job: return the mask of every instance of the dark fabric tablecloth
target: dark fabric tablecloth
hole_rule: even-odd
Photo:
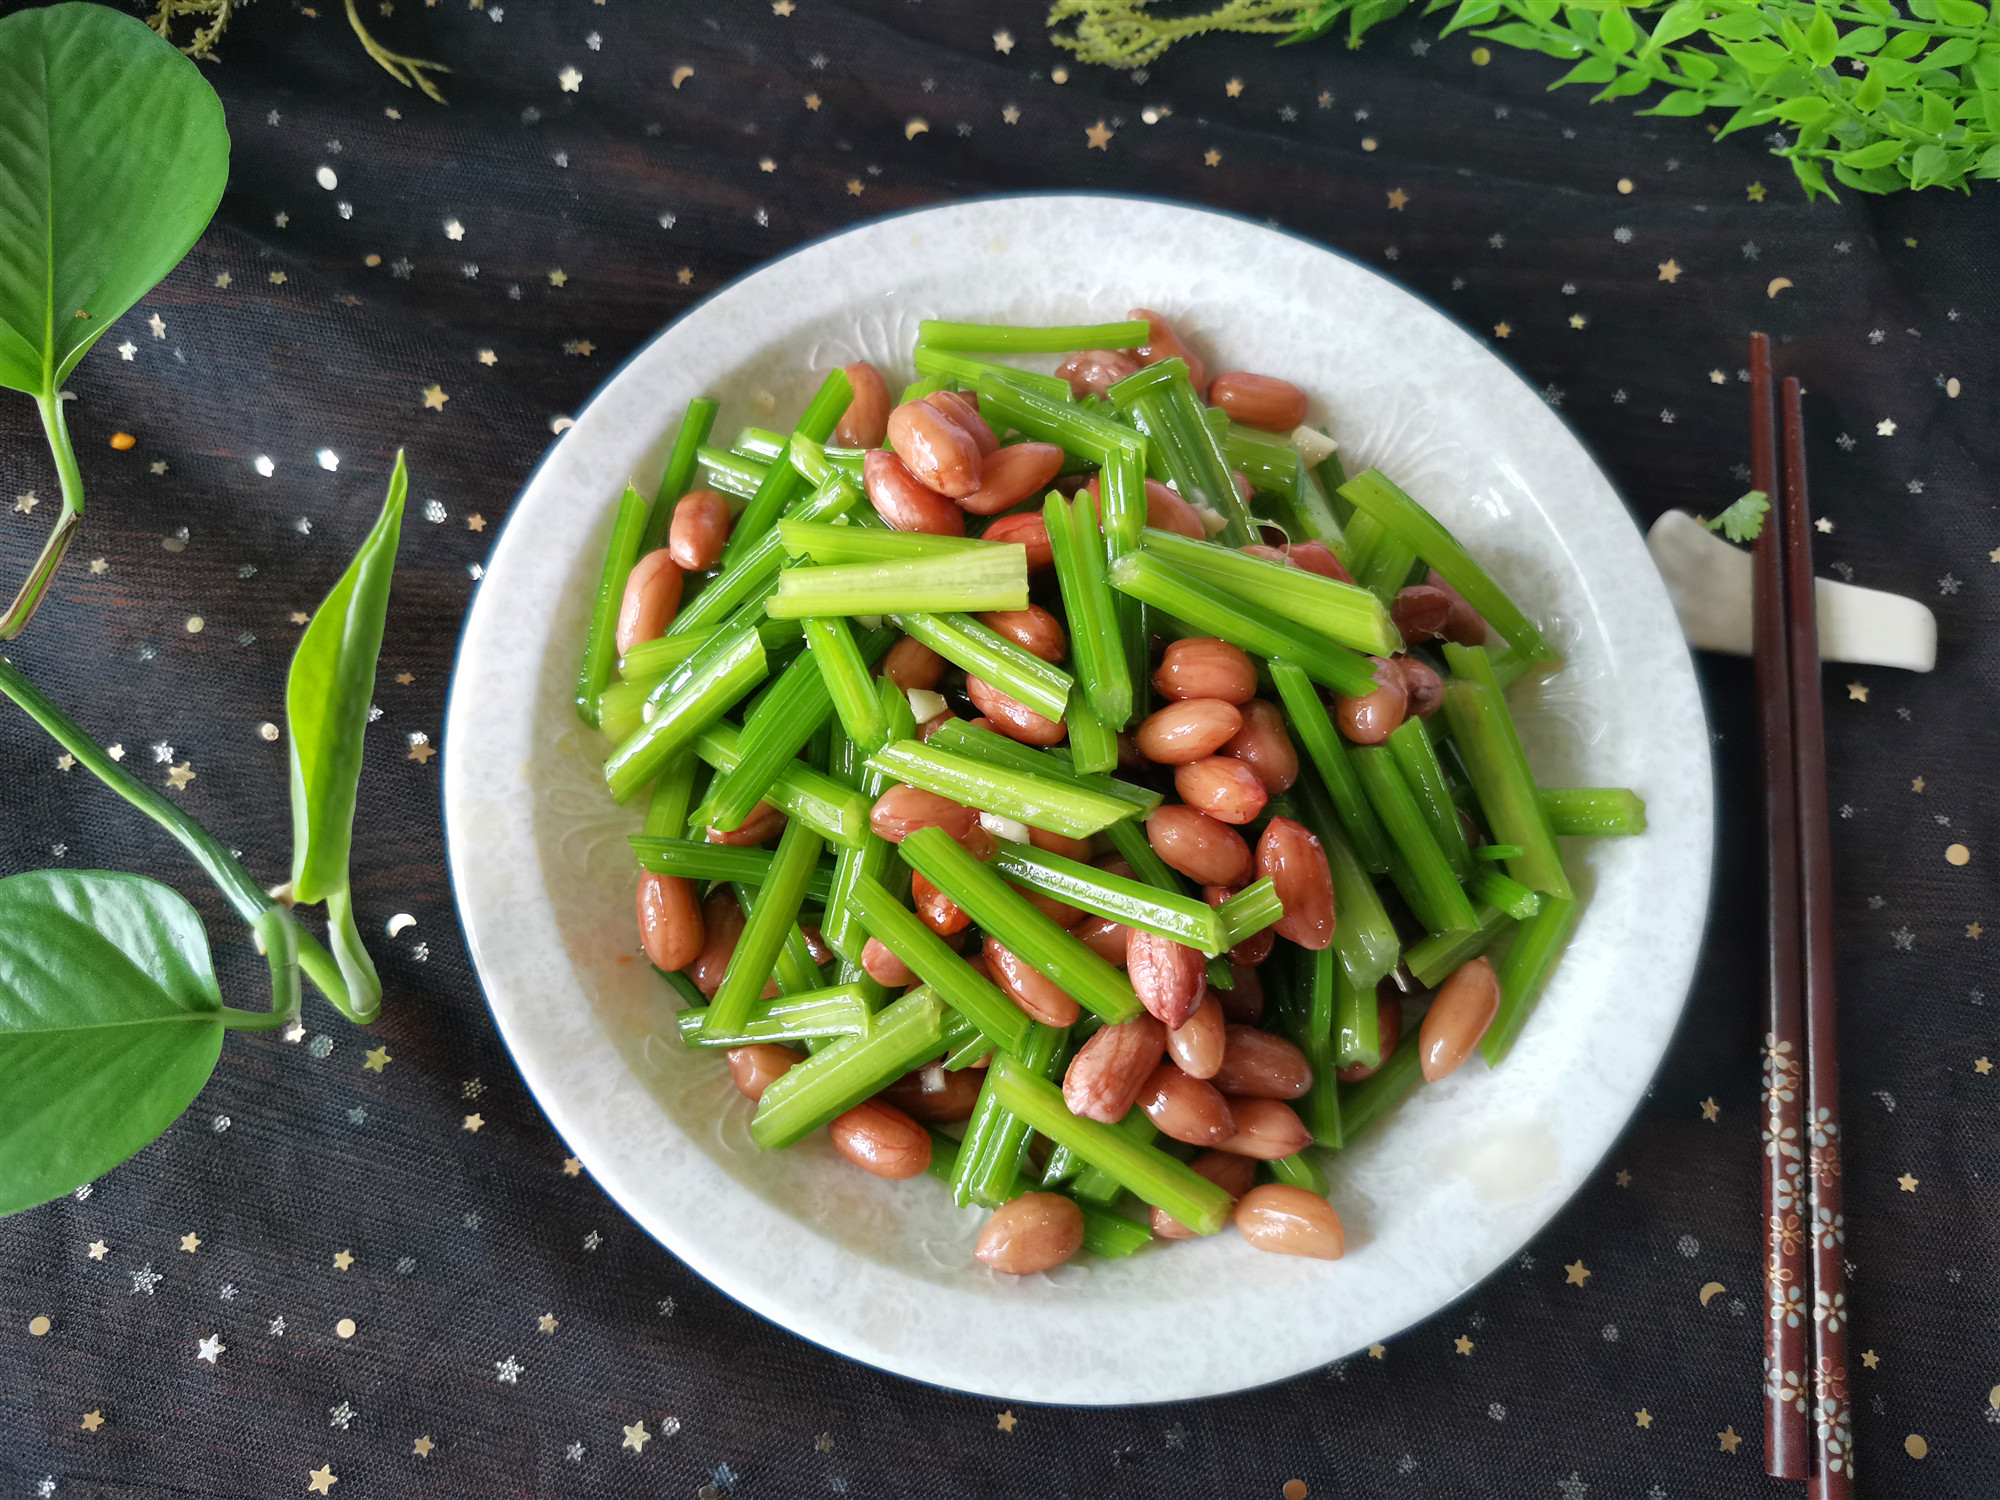
[[[266,2],[240,11],[211,66],[235,138],[230,187],[212,230],[76,371],[71,415],[91,502],[80,544],[14,659],[152,783],[188,767],[178,798],[274,883],[288,864],[285,745],[267,741],[298,630],[372,520],[394,450],[406,446],[415,484],[384,648],[356,842],[357,902],[389,995],[366,1035],[311,999],[302,1040],[232,1036],[213,1081],[164,1139],[76,1195],[0,1223],[0,1493],[73,1496],[257,1495],[418,1496],[1275,1497],[1294,1478],[1321,1496],[1725,1497],[1784,1493],[1761,1473],[1758,1046],[1763,942],[1755,730],[1747,662],[1703,659],[1722,802],[1712,932],[1682,1028],[1644,1107],[1601,1171],[1515,1263],[1382,1351],[1227,1401],[1099,1412],[999,1407],[846,1363],[747,1313],[692,1276],[567,1161],[496,1037],[462,944],[443,867],[436,747],[458,626],[511,499],[564,416],[659,326],[765,258],[878,213],[985,192],[1096,187],[1195,201],[1282,224],[1376,266],[1494,341],[1599,454],[1643,525],[1670,506],[1711,513],[1747,486],[1746,336],[1764,327],[1807,387],[1820,571],[1924,599],[1940,619],[1939,671],[1830,670],[1827,689],[1843,1008],[1853,1400],[1864,1494],[2000,1495],[1995,1139],[1994,822],[1997,384],[1994,190],[1806,204],[1764,143],[1543,89],[1559,66],[1402,20],[1359,49],[1190,42],[1140,77],[1063,65],[1033,0],[473,1],[362,7],[385,45],[451,63],[446,107],[397,86],[363,54],[337,5]],[[0,713],[0,873],[51,865],[134,869],[175,883],[208,918],[227,994],[256,1005],[261,968],[227,911],[174,847],[9,709]],[[54,512],[55,481],[29,401],[0,400],[0,564],[18,577]]]

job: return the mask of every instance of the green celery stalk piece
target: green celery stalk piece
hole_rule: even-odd
[[[1178,894],[1185,890],[1181,878],[1154,852],[1141,822],[1137,818],[1112,825],[1105,831],[1116,851],[1132,868],[1136,876],[1146,884],[1158,890]]]
[[[1128,427],[1072,401],[1065,381],[1060,395],[1032,389],[1004,374],[990,372],[981,375],[977,383],[983,414],[991,408],[989,419],[996,417],[1034,439],[1054,443],[1066,452],[1104,464],[1120,453],[1140,453],[1145,439]]]
[[[1377,656],[1394,655],[1403,649],[1402,639],[1384,603],[1367,589],[1210,543],[1150,528],[1143,535],[1144,546],[1193,577],[1354,650]]]
[[[978,677],[1046,717],[1057,720],[1064,717],[1074,680],[1069,674],[1031,654],[964,613],[889,612],[891,623],[968,673]]]
[[[725,571],[769,533],[773,525],[807,489],[806,481],[789,462],[773,463],[736,522],[721,561]],[[824,443],[852,400],[852,387],[843,369],[830,370],[799,420],[796,430],[817,442]]]
[[[999,1103],[990,1076],[983,1085],[967,1135],[969,1140],[976,1129],[983,1137],[975,1166],[970,1172],[962,1171],[954,1183],[955,1198],[963,1185],[962,1207],[967,1201],[996,1209],[1013,1196],[1032,1132],[1029,1125]],[[1068,1028],[1037,1023],[1019,1055],[1021,1063],[1047,1079],[1062,1067],[1067,1054]],[[991,1097],[990,1114],[983,1116]]]
[[[928,1174],[948,1185],[954,1180],[960,1147],[960,1143],[933,1127],[925,1126],[932,1143],[931,1159],[926,1169]]]
[[[1086,519],[1088,512],[1052,492],[1044,501],[1043,514],[1068,623],[1071,651],[1092,712],[1103,725],[1122,727],[1132,717],[1132,686],[1117,617],[1117,598],[1106,577],[1104,552],[1096,526]]]
[[[1420,1030],[1409,1031],[1379,1069],[1365,1080],[1339,1088],[1345,1141],[1351,1142],[1375,1120],[1399,1103],[1423,1081],[1420,1057]]]
[[[710,1004],[709,1023],[726,1033],[744,1026],[795,924],[805,897],[805,888],[824,846],[822,838],[801,819],[788,821],[720,985]]]
[[[995,1058],[987,1082],[1003,1105],[1030,1126],[1103,1171],[1150,1205],[1161,1209],[1199,1235],[1215,1234],[1228,1220],[1234,1203],[1228,1192],[1157,1148],[1136,1142],[1113,1127],[1070,1114],[1057,1087],[1014,1058]]]
[[[1553,659],[1558,654],[1529,619],[1471,555],[1436,518],[1372,467],[1341,486],[1339,493],[1361,513],[1373,516],[1388,534],[1395,537],[1439,574],[1514,646],[1532,658]]]
[[[1276,894],[1274,882],[1267,876],[1243,888],[1213,909],[1222,927],[1222,947],[1231,948],[1282,919],[1285,909]]]
[[[987,379],[1039,393],[1048,400],[1065,403],[1073,399],[1068,382],[1062,378],[990,363],[959,353],[919,343],[912,352],[912,365],[921,376],[945,378],[949,383],[939,389],[960,385],[973,389]]]
[[[1515,919],[1524,921],[1539,911],[1542,897],[1490,866],[1483,866],[1475,872],[1467,886],[1469,894],[1477,901],[1496,907]]]
[[[1319,838],[1334,881],[1336,922],[1333,946],[1351,983],[1369,989],[1396,967],[1401,942],[1374,883],[1351,844],[1318,777],[1304,767],[1292,790],[1299,806],[1302,821]]]
[[[1008,949],[1107,1022],[1118,1023],[1134,1018],[1143,1010],[1126,976],[1044,915],[1021,894],[939,828],[929,827],[910,833],[899,846],[902,857]]]
[[[653,716],[616,750],[605,765],[604,774],[611,794],[618,803],[626,802],[670,761],[712,727],[745,694],[767,674],[767,663],[762,641],[754,629],[735,629],[720,634],[661,682],[648,703]]]
[[[597,593],[590,616],[574,702],[580,718],[592,728],[601,724],[599,701],[609,682],[616,652],[615,626],[629,575],[640,554],[639,550],[650,515],[649,503],[628,482],[617,507]]]
[[[815,661],[846,736],[870,752],[888,741],[888,730],[867,664],[844,617],[809,617],[803,621],[811,659]]]
[[[935,748],[1028,775],[1071,782],[1088,792],[1117,800],[1132,810],[1131,815],[1144,816],[1164,800],[1159,793],[1105,775],[1084,773],[1062,758],[1016,742],[994,732],[954,719],[937,728],[927,743]]]
[[[929,790],[957,802],[1072,837],[1083,838],[1133,814],[1132,806],[1123,800],[1081,786],[1077,782],[1022,772],[937,748],[935,735],[930,745],[913,739],[891,743],[870,757],[867,764],[903,782]]]
[[[1091,1253],[1105,1259],[1123,1258],[1136,1252],[1152,1241],[1153,1235],[1149,1225],[1141,1223],[1107,1208],[1080,1202],[1085,1224],[1083,1246]]]
[[[1331,1192],[1331,1183],[1323,1167],[1306,1151],[1296,1155],[1271,1161],[1265,1163],[1274,1182],[1299,1187],[1318,1196],[1325,1197]]]
[[[1366,871],[1380,874],[1389,869],[1389,839],[1344,754],[1343,742],[1304,670],[1286,661],[1270,661],[1269,670],[1283,702],[1291,730],[1304,747],[1325,788],[1350,845]]]
[[[910,1069],[938,1055],[942,1039],[944,1002],[926,987],[913,991],[876,1014],[866,1036],[842,1038],[789,1070],[766,1089],[751,1124],[752,1139],[763,1149],[787,1147],[864,1100]]]
[[[655,781],[643,829],[643,837],[680,842],[687,829],[687,813],[695,794],[698,782],[706,776],[706,769],[692,752],[687,752],[670,762]]]
[[[694,397],[688,404],[665,465],[638,555],[642,556],[666,544],[670,531],[673,512],[678,503],[693,487],[701,446],[709,441],[719,404],[710,397]]]
[[[1502,996],[1500,1007],[1481,1042],[1481,1050],[1489,1066],[1497,1066],[1508,1054],[1526,1022],[1552,969],[1567,945],[1581,906],[1573,899],[1545,898],[1539,911],[1520,926],[1497,970]]]
[[[1386,743],[1418,803],[1427,827],[1461,881],[1472,876],[1473,858],[1451,791],[1424,719],[1412,716],[1389,735]]]
[[[893,857],[895,847],[872,831],[866,823],[866,812],[889,784],[889,779],[864,765],[865,752],[848,742],[842,761],[833,772],[845,784],[858,784],[864,812],[860,837],[854,845],[842,848],[837,861],[833,887],[826,901],[822,932],[830,946],[847,961],[859,966],[867,935],[850,897],[855,881],[865,876],[892,885],[892,893],[899,898],[906,884],[895,877],[903,868]],[[887,739],[904,739],[915,735],[914,717],[905,694],[886,678],[877,678],[874,685]]]
[[[1230,945],[1221,911],[1198,899],[1167,891],[1026,845],[1003,843],[989,863],[1017,884],[1027,886],[1068,904],[1132,927],[1167,937],[1213,956]],[[1273,915],[1250,932],[1260,930],[1283,915],[1268,882],[1264,883]]]
[[[924,533],[895,531],[874,527],[782,518],[776,525],[782,547],[793,557],[804,557],[816,564],[838,565],[898,561],[956,556],[1002,545],[975,538],[939,536]]]
[[[978,324],[926,319],[919,324],[918,345],[966,353],[1060,353],[1091,349],[1129,349],[1143,347],[1150,339],[1150,324],[1143,319],[1093,325],[1041,326]]]
[[[786,555],[776,528],[768,526],[762,535],[736,553],[725,552],[722,568],[678,613],[666,633],[673,635],[713,632],[745,605],[761,605],[776,589]],[[826,482],[795,503],[787,513],[790,518],[811,521],[830,521],[862,507],[863,495],[858,482],[836,471]],[[745,535],[743,517],[739,517],[732,531],[732,544]]]
[[[1541,806],[1555,836],[1630,836],[1645,833],[1647,824],[1644,800],[1635,792],[1624,788],[1541,788],[1540,793]]]
[[[1490,672],[1484,652],[1446,643],[1446,660],[1459,675],[1446,684],[1443,710],[1495,841],[1522,847],[1522,855],[1506,862],[1509,875],[1528,888],[1565,899],[1573,896],[1518,734],[1498,690],[1479,680],[1477,673]]]
[[[1225,592],[1168,563],[1156,553],[1142,548],[1119,556],[1110,566],[1113,586],[1188,623],[1198,631],[1230,641],[1256,656],[1284,659],[1301,667],[1312,679],[1340,693],[1361,696],[1377,688],[1368,660],[1260,607]]]
[[[986,1037],[1010,1053],[1019,1053],[1028,1039],[1034,1022],[1017,1005],[902,904],[880,882],[863,876],[854,882],[850,894],[869,933],[918,974],[948,1005],[971,1021]]]
[[[1110,1207],[1124,1195],[1125,1188],[1118,1179],[1100,1168],[1078,1161],[1071,1192],[1080,1204]],[[1122,1134],[1137,1145],[1148,1146],[1158,1137],[1159,1131],[1145,1111],[1135,1105],[1121,1120],[1108,1128]],[[1058,1151],[1067,1151],[1064,1147],[1058,1146]]]
[[[765,882],[774,855],[768,850],[641,834],[628,837],[641,870],[682,878],[760,886]],[[807,900],[825,902],[831,894],[834,870],[822,863],[809,872],[805,888]]]
[[[1109,773],[1117,766],[1117,734],[1092,709],[1086,696],[1080,694],[1073,697],[1064,715],[1073,767],[1080,772]]]
[[[991,546],[943,556],[830,566],[810,565],[791,567],[780,573],[778,591],[764,604],[768,614],[777,617],[933,612],[954,610],[991,611],[1024,609],[1029,602],[1025,545],[1013,544]]]
[[[788,765],[764,792],[764,798],[793,818],[803,820],[829,842],[842,847],[861,848],[868,829],[869,801],[860,793],[799,762]],[[739,736],[733,726],[718,722],[694,740],[694,751],[717,770],[728,771],[740,763]]]
[[[1279,1005],[1279,1023],[1305,1055],[1314,1075],[1307,1093],[1293,1105],[1319,1145],[1336,1150],[1344,1141],[1344,1126],[1338,1093],[1339,1043],[1337,1032],[1339,989],[1344,973],[1332,948],[1298,955],[1304,972],[1286,975],[1294,994]]]
[[[666,674],[700,649],[703,644],[713,638],[711,634],[669,635],[636,644],[619,658],[617,668],[620,678],[628,682],[641,681],[656,683]]]
[[[698,1048],[734,1047],[762,1043],[780,1043],[814,1037],[861,1036],[868,1032],[872,1013],[858,985],[851,984],[818,989],[754,1005],[745,1023],[732,1033],[708,1025],[709,1007],[689,1007],[675,1016],[683,1043]]]
[[[1380,1015],[1377,988],[1373,986],[1357,986],[1349,980],[1343,967],[1336,965],[1333,972],[1331,999],[1333,1027],[1333,1060],[1336,1068],[1356,1065],[1377,1066],[1381,1059]]]
[[[1419,983],[1427,988],[1437,987],[1460,966],[1493,945],[1501,935],[1514,927],[1514,918],[1493,906],[1478,901],[1474,907],[1479,926],[1470,931],[1457,931],[1428,936],[1407,948],[1402,959]]]
[[[698,470],[707,478],[707,487],[725,495],[745,500],[754,495],[766,478],[768,466],[760,462],[704,442],[697,449]]]
[[[1415,797],[1387,746],[1349,746],[1347,755],[1409,874],[1413,909],[1432,932],[1477,927],[1477,919],[1449,861],[1431,834]]]

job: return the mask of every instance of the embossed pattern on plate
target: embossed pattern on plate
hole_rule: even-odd
[[[808,1339],[910,1377],[1008,1399],[1101,1404],[1182,1399],[1243,1389],[1313,1368],[1429,1315],[1504,1262],[1563,1204],[1617,1136],[1653,1074],[1680,1013],[1705,921],[1714,814],[1706,728],[1690,662],[1664,588],[1621,501],[1578,441],[1526,385],[1467,333],[1389,281],[1316,245],[1215,213],[1138,200],[1079,196],[980,200],[864,225],[772,263],[703,304],[641,349],[600,391],[530,479],[496,547],[462,642],[443,749],[451,876],[471,948],[497,1022],[536,1097],[591,1172],[643,1227],[731,1296]],[[1247,367],[1296,380],[1355,466],[1378,461],[1440,515],[1567,649],[1567,669],[1516,702],[1537,773],[1549,784],[1632,784],[1648,798],[1650,834],[1568,851],[1591,901],[1572,946],[1513,1055],[1497,1075],[1477,1063],[1420,1092],[1331,1168],[1350,1248],[1337,1265],[1258,1255],[1232,1233],[1012,1282],[971,1262],[979,1215],[955,1211],[933,1182],[883,1183],[842,1164],[820,1137],[786,1153],[757,1152],[720,1064],[678,1047],[671,996],[638,954],[625,836],[642,815],[609,804],[597,771],[604,749],[569,705],[582,624],[619,486],[655,483],[676,415],[695,393],[723,399],[721,429],[783,424],[827,367],[866,356],[901,378],[920,317],[1051,322],[1114,318],[1136,303],[1173,315],[1213,371]],[[1176,1330],[1171,1359],[1160,1359],[1159,1329]]]

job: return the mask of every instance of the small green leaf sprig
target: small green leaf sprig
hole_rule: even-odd
[[[1545,53],[1574,65],[1550,86],[1597,85],[1592,102],[1660,93],[1641,115],[1689,116],[1728,110],[1714,136],[1767,127],[1790,138],[1773,153],[1787,159],[1808,197],[1836,194],[1834,183],[1869,194],[1938,187],[1968,190],[1970,179],[2000,177],[2000,20],[1975,0],[1761,0],[1675,0],[1661,5],[1607,0],[1429,0],[1422,13],[1452,10],[1442,35],[1463,31],[1502,45]],[[1229,8],[1168,22],[1147,13],[1148,0],[1057,0],[1049,23],[1076,17],[1074,36],[1052,38],[1087,61],[1129,67],[1158,56],[1174,39],[1208,30],[1272,30],[1284,7],[1266,6],[1256,27],[1235,24]],[[1358,46],[1369,29],[1406,11],[1415,0],[1321,0],[1296,7],[1297,24],[1280,45],[1325,36],[1345,20],[1349,47]]]
[[[1711,531],[1721,531],[1729,541],[1740,544],[1754,541],[1761,535],[1770,507],[1768,494],[1752,488],[1714,517],[1702,523]]]

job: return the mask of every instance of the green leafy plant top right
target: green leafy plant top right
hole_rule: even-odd
[[[1458,0],[1442,35],[1468,30],[1484,40],[1548,54],[1573,65],[1549,86],[1596,85],[1593,102],[1658,92],[1641,114],[1679,116],[1728,111],[1714,135],[1770,129],[1786,142],[1773,151],[1789,160],[1808,197],[1835,192],[1830,181],[1871,194],[1932,187],[1968,188],[1969,179],[2000,177],[2000,22],[1977,0],[1838,0],[1676,0],[1669,4],[1623,4],[1613,0]],[[1286,20],[1293,24],[1279,45],[1319,38],[1344,26],[1349,46],[1359,46],[1368,29],[1407,10],[1415,0],[1312,0],[1294,5],[1237,0],[1196,16],[1157,17],[1146,0],[1055,0],[1048,24],[1072,23],[1072,33],[1052,37],[1085,61],[1120,67],[1140,67],[1182,37],[1215,30],[1274,31]],[[1423,14],[1453,8],[1453,0],[1429,0]]]

